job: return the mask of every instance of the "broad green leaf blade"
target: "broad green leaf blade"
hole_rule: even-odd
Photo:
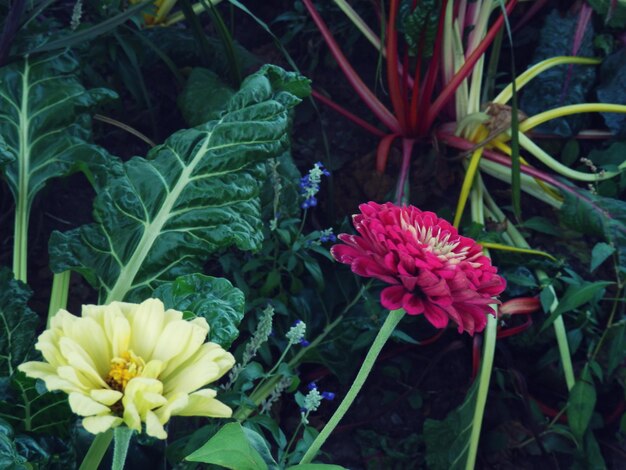
[[[196,316],[205,318],[210,326],[209,340],[218,344],[227,349],[239,334],[238,327],[244,315],[245,299],[242,292],[225,279],[205,276],[198,273],[179,277],[175,281],[166,283],[160,286],[154,291],[153,296],[162,300],[166,308],[171,308],[185,312],[191,312]]]
[[[67,52],[51,56],[40,56],[13,63],[0,69],[0,134],[4,139],[7,148],[0,150],[0,156],[10,154],[13,160],[4,167],[4,176],[16,201],[15,242],[13,270],[17,279],[26,281],[27,232],[30,208],[37,193],[49,179],[65,175],[77,168],[78,161],[84,161],[101,154],[94,146],[87,143],[90,138],[90,119],[84,111],[105,98],[115,97],[114,93],[106,89],[87,90],[81,85],[74,74],[78,64],[71,54]]]
[[[67,402],[67,395],[63,392],[47,392],[41,383],[28,377],[20,372],[16,372],[10,381],[0,381],[0,418],[9,422],[16,431],[53,434],[59,436],[68,436],[71,430],[70,422],[75,418]]]
[[[32,350],[35,340],[35,332],[38,322],[38,316],[26,305],[32,293],[26,285],[13,279],[12,273],[3,267],[0,271],[0,377],[8,377],[12,376],[18,365],[25,361]]]
[[[596,392],[589,370],[585,369],[580,379],[576,381],[574,387],[570,390],[567,411],[568,422],[573,433],[579,442],[581,442],[590,421],[596,402]]]
[[[564,198],[564,204],[561,211],[563,221],[571,227],[583,233],[601,236],[610,245],[615,248],[618,261],[618,271],[621,279],[626,279],[626,202],[619,200],[595,195],[587,191],[572,187],[572,192],[561,191]]]
[[[593,247],[591,257],[590,272],[592,272],[596,269],[610,256],[615,252],[615,248],[608,244],[603,242],[599,242]]]
[[[123,175],[112,180],[95,198],[94,223],[66,233],[53,232],[50,243],[51,266],[55,273],[69,269],[81,272],[92,285],[100,290],[101,301],[142,299],[149,296],[158,285],[182,275],[201,271],[203,264],[213,253],[234,245],[241,250],[258,249],[262,238],[258,193],[265,176],[264,160],[281,154],[289,144],[287,132],[290,108],[299,103],[302,95],[296,95],[287,90],[301,90],[306,79],[273,66],[266,66],[244,81],[240,90],[232,97],[220,118],[193,129],[179,131],[151,151],[146,158],[136,157],[124,164]]]
[[[260,455],[248,441],[242,427],[239,423],[229,423],[224,426],[208,441],[201,447],[187,457],[186,460],[196,462],[200,462],[217,465],[234,470],[266,470],[267,466]]]
[[[191,126],[196,126],[213,119],[219,119],[220,114],[227,104],[234,92],[232,88],[221,80],[217,74],[210,70],[203,68],[194,68],[191,73],[183,90],[179,96],[177,103],[187,123]]]
[[[9,424],[0,420],[0,468],[8,470],[29,470],[32,468],[25,457],[19,454],[13,438],[13,430]]]

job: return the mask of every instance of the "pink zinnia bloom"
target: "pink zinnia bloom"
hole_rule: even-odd
[[[424,314],[427,320],[437,328],[445,328],[451,318],[457,325],[459,333],[466,331],[471,335],[485,328],[488,313],[496,314],[490,304],[499,304],[494,298],[504,290],[506,284],[480,246],[474,240],[459,235],[457,230],[448,222],[438,217],[433,212],[424,212],[413,206],[399,207],[391,203],[381,204],[370,202],[359,206],[361,213],[353,216],[353,223],[359,235],[340,234],[339,239],[346,244],[335,244],[331,249],[331,254],[337,261],[350,265],[353,272],[361,276],[377,278],[391,285],[381,292],[381,305],[390,310],[402,308],[410,315]]]

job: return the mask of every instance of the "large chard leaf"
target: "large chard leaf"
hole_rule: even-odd
[[[7,268],[1,268],[0,273],[0,377],[11,377],[19,364],[26,360],[34,345],[35,339],[35,332],[38,322],[38,316],[28,307],[27,303],[32,294],[31,290],[24,284],[13,279],[13,275]]]
[[[26,285],[13,279],[13,274],[6,268],[0,270],[0,418],[9,421],[17,430],[32,431],[55,426],[68,420],[70,416],[68,412],[64,394],[50,393],[36,389],[35,380],[27,378],[24,374],[17,372],[17,366],[30,358],[34,351],[35,333],[39,317],[26,305],[32,293]]]
[[[562,193],[565,199],[561,212],[562,219],[569,226],[583,233],[603,237],[608,244],[615,249],[618,262],[617,270],[622,279],[626,278],[626,202],[619,200],[595,195],[585,190],[572,188],[572,192],[564,191]]]
[[[146,158],[136,157],[124,164],[123,175],[110,180],[95,199],[94,223],[65,233],[53,232],[50,243],[51,266],[56,273],[69,269],[82,273],[90,283],[99,289],[102,301],[142,299],[149,296],[158,285],[181,275],[197,272],[212,253],[233,245],[242,250],[257,249],[262,239],[258,192],[264,177],[264,160],[281,154],[288,144],[287,128],[289,111],[308,91],[308,80],[273,66],[267,66],[244,81],[241,88],[229,101],[219,118],[192,129],[179,131],[151,151]]]
[[[90,137],[90,118],[83,111],[104,98],[116,96],[106,89],[86,90],[79,82],[74,74],[78,64],[68,52],[34,59],[29,58],[0,68],[0,134],[4,138],[0,143],[0,171],[5,161],[3,172],[16,202],[15,242],[17,246],[14,267],[16,278],[25,281],[26,243],[30,207],[37,193],[49,179],[68,174],[80,160],[86,161],[100,153],[96,147],[87,143]]]

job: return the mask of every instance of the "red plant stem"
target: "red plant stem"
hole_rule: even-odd
[[[447,7],[448,0],[444,0],[441,6],[437,34],[432,59],[428,67],[424,81],[423,87],[421,91],[417,114],[419,118],[417,125],[417,129],[418,135],[425,135],[428,131],[431,124],[428,123],[429,108],[436,81],[437,76],[439,72],[443,39],[445,20],[445,14]]]
[[[331,52],[351,86],[367,106],[386,127],[395,132],[400,132],[400,126],[398,121],[388,109],[383,105],[369,88],[365,85],[342,52],[329,29],[315,8],[311,0],[302,0],[325,40]]]
[[[390,149],[392,144],[395,139],[400,137],[400,134],[389,134],[382,138],[378,144],[376,160],[376,168],[379,173],[383,173],[385,169],[387,162]]]
[[[593,10],[588,4],[584,3],[581,7],[579,12],[579,16],[573,42],[571,53],[572,56],[577,56],[586,30],[589,24]],[[568,92],[573,70],[574,64],[569,64],[564,85],[561,91],[559,103],[563,105],[566,96]]]
[[[500,339],[516,335],[530,328],[533,324],[532,317],[528,316],[525,322],[517,326],[509,328],[504,329],[500,329],[497,333],[497,339]]]
[[[518,22],[512,29],[513,34],[514,33],[525,25],[529,21],[547,4],[549,0],[535,0],[523,16]]]
[[[423,54],[422,52],[425,41],[425,34],[422,34],[420,40],[418,51],[417,61],[412,86],[409,114],[409,126],[412,133],[416,133],[419,117],[417,112],[420,96],[420,92],[419,88],[421,83],[420,79],[421,73]]]
[[[352,113],[317,91],[313,89],[312,94],[316,99],[345,117],[361,127],[372,134],[378,137],[383,137],[387,135],[386,133],[380,130]]]
[[[396,201],[397,205],[403,205],[404,199],[404,190],[410,167],[411,157],[413,147],[415,143],[415,139],[407,138],[403,138],[402,141],[402,164],[399,178],[398,179],[396,193]]]
[[[399,4],[399,0],[391,0],[387,28],[386,40],[387,62],[387,76],[389,87],[389,93],[395,116],[398,120],[402,133],[406,134],[407,128],[406,124],[404,104],[400,82],[400,74],[398,70],[398,36],[396,27],[397,15]]]
[[[476,63],[493,41],[504,22],[504,16],[500,15],[489,30],[484,38],[478,46],[466,60],[463,65],[446,86],[433,103],[428,112],[423,129],[429,129],[438,115],[446,104],[452,97],[463,81],[471,74],[472,70]],[[511,12],[518,0],[511,0],[506,7],[507,16]]]

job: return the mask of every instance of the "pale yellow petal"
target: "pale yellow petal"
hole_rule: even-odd
[[[221,377],[234,365],[235,361],[234,357],[215,343],[206,343],[201,348],[190,360],[176,370],[174,374],[164,379],[165,383],[165,387],[164,391],[166,395],[174,394],[179,392],[190,393],[204,386],[217,380]]]
[[[106,384],[98,372],[96,368],[93,360],[85,350],[77,343],[72,339],[68,337],[64,337],[60,339],[60,348],[62,353],[67,360],[68,364],[78,370],[94,383],[99,384],[99,388],[107,388]]]
[[[196,319],[189,323],[191,326],[191,333],[186,343],[182,344],[182,348],[179,353],[170,359],[160,377],[165,381],[167,381],[169,376],[175,373],[179,367],[184,367],[184,365],[189,359],[193,357],[204,343],[209,330],[208,325],[204,319]]]
[[[159,421],[158,417],[152,411],[148,411],[146,418],[146,433],[149,435],[159,439],[167,439],[167,434],[163,426]]]
[[[81,416],[89,416],[111,414],[111,410],[109,407],[97,402],[97,401],[82,393],[73,392],[69,394],[69,405],[73,412]]]
[[[46,386],[46,389],[50,391],[59,390],[69,394],[70,393],[75,392],[84,393],[84,390],[76,386],[67,380],[63,379],[56,375],[51,375],[44,378],[43,379]]]
[[[41,352],[46,362],[50,363],[52,366],[56,367],[67,364],[67,361],[61,352],[58,345],[62,334],[61,330],[46,330],[39,336],[38,341],[34,347]]]
[[[181,393],[168,397],[168,403],[154,411],[162,425],[168,422],[171,416],[177,415],[179,411],[183,409],[188,405],[189,395],[185,393]]]
[[[158,360],[150,360],[144,367],[141,373],[140,377],[156,379],[160,375],[163,368],[163,363]]]
[[[59,329],[63,331],[67,331],[73,323],[79,319],[79,317],[72,314],[66,310],[60,309],[53,317],[50,323],[50,330]]]
[[[76,368],[69,365],[67,366],[57,367],[57,374],[60,378],[69,382],[79,390],[86,391],[95,388],[102,388],[102,384],[98,381],[94,381],[91,377],[83,374]]]
[[[216,392],[212,390],[206,389],[205,390],[201,390],[189,395],[189,398],[187,406],[173,414],[179,416],[200,416],[222,418],[230,418],[232,415],[232,409],[215,398]]]
[[[111,353],[111,349],[103,327],[92,318],[82,318],[73,323],[66,334],[75,341],[92,359],[97,372],[101,376],[106,376],[110,367]]]
[[[124,316],[118,307],[112,305],[109,314],[103,318],[106,335],[111,345],[112,357],[120,357],[122,353],[127,352],[129,348],[131,332],[131,328],[129,320]]]
[[[96,401],[106,406],[111,406],[117,402],[123,397],[123,393],[119,391],[115,390],[101,389],[95,390],[90,390],[90,397]]]
[[[128,382],[122,402],[125,408],[132,403],[136,408],[138,413],[141,418],[145,418],[145,413],[149,410],[167,403],[167,400],[162,396],[163,385],[159,380],[137,377]]]
[[[85,429],[89,432],[93,434],[99,434],[104,432],[109,429],[114,428],[120,425],[124,421],[120,418],[112,415],[105,416],[97,416],[87,417],[82,420],[82,424]]]
[[[147,299],[138,306],[134,312],[131,321],[131,328],[130,349],[136,354],[147,360],[152,359],[152,353],[159,337],[163,329],[164,317],[164,307],[162,302],[158,299]]]
[[[192,325],[185,321],[177,321],[169,323],[165,326],[157,342],[152,354],[152,358],[165,362],[169,361],[180,354],[186,347],[189,343],[192,332]]]
[[[130,428],[141,432],[141,419],[138,411],[136,406],[131,402],[127,403],[124,403],[123,419],[126,425]]]
[[[45,362],[34,361],[30,361],[19,365],[17,369],[24,373],[29,377],[36,379],[42,379],[47,376],[56,374],[56,368]]]

